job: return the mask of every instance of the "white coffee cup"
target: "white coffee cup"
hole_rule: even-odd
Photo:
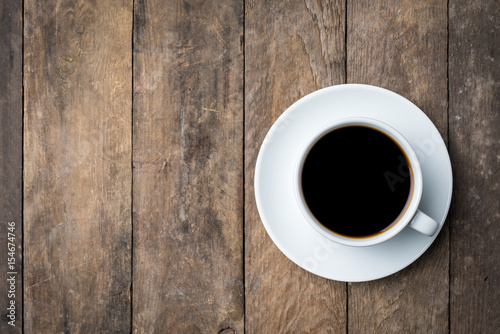
[[[364,117],[351,117],[338,120],[325,126],[314,134],[306,143],[298,157],[294,173],[294,188],[296,200],[301,211],[308,223],[319,233],[326,238],[337,243],[349,246],[369,246],[381,243],[395,236],[407,226],[429,237],[433,236],[438,229],[439,225],[436,221],[418,209],[422,195],[423,187],[423,180],[420,165],[415,152],[409,142],[405,139],[403,135],[387,124],[378,120]],[[345,236],[337,233],[328,229],[319,222],[310,211],[303,196],[301,177],[303,165],[309,151],[321,137],[335,129],[342,127],[355,125],[371,127],[385,134],[398,144],[408,159],[412,170],[413,188],[406,210],[399,216],[397,220],[390,225],[391,227],[379,233],[361,238]],[[360,209],[362,209],[362,203],[360,203]]]

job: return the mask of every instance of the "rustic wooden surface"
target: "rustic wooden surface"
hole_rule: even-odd
[[[22,328],[22,258],[22,162],[23,156],[22,145],[22,98],[23,94],[22,81],[22,1],[14,0],[0,1],[0,159],[0,245],[2,253],[0,257],[0,316],[0,333],[22,333]],[[8,246],[12,239],[12,231],[15,236],[15,268],[9,268]],[[6,316],[10,312],[6,309],[11,306],[11,301],[15,301],[15,320]],[[12,293],[11,284],[7,279],[12,277],[6,272],[17,272],[15,279],[15,289]],[[13,320],[18,325],[14,328],[7,323]],[[13,221],[15,225],[15,230],[8,230]]]
[[[345,18],[344,1],[278,1],[269,3],[262,1],[249,1],[246,5],[245,14],[245,277],[246,297],[245,328],[247,333],[344,333],[346,329],[346,285],[313,275],[295,265],[282,254],[269,238],[260,220],[255,203],[253,182],[254,168],[260,145],[271,125],[286,108],[299,98],[315,90],[336,84],[345,83]]]
[[[162,1],[136,1],[134,11],[134,93],[133,162],[134,166],[133,197],[134,224],[133,291],[133,333],[142,333],[194,333],[243,332],[244,321],[243,250],[243,71],[243,7],[241,2],[212,0],[195,3]]]
[[[452,0],[450,4],[450,42],[449,46],[450,96],[450,134],[449,138],[450,152],[454,162],[455,188],[455,198],[451,212],[450,311],[450,324],[452,333],[500,333],[500,227],[500,67],[499,61],[500,49],[500,3],[496,1],[464,1]]]
[[[410,1],[377,1],[365,0],[348,2],[347,41],[347,82],[352,83],[364,83],[380,86],[396,92],[411,100],[425,112],[434,123],[446,141],[448,132],[447,115],[447,12],[446,0],[417,3]],[[349,283],[348,309],[349,317],[349,333],[448,333],[449,257],[449,242],[448,223],[429,250],[419,259],[410,266],[396,274],[385,279],[364,283]]]
[[[29,1],[25,2],[24,23],[24,241],[24,277],[25,333],[84,333],[103,332],[122,333],[130,331],[131,317],[131,194],[132,58],[132,1]]]
[[[500,234],[500,83],[499,49],[500,5],[498,1],[370,1],[366,0],[312,1],[186,1],[112,0],[108,1],[32,0],[5,0],[0,3],[0,244],[0,333],[333,333],[497,333],[500,329],[500,251],[498,241]],[[293,102],[315,89],[347,82],[367,83],[388,88],[412,100],[431,118],[448,144],[454,172],[454,197],[449,218],[435,243],[420,259],[399,273],[374,282],[345,284],[316,277],[293,264],[273,244],[260,222],[253,193],[253,170],[260,145],[271,124]],[[16,328],[7,324],[7,224],[16,221],[17,255]]]

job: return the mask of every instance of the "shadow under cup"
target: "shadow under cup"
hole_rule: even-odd
[[[390,230],[399,223],[407,211],[413,198],[415,187],[414,168],[407,153],[400,143],[375,122],[353,122],[326,128],[316,134],[306,147],[299,161],[299,195],[303,210],[307,210],[309,220],[329,234],[344,239],[370,239],[381,235]]]

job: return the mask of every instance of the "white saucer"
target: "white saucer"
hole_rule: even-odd
[[[353,282],[374,280],[393,274],[411,264],[430,246],[437,236],[443,225],[451,202],[452,186],[451,164],[445,144],[433,123],[418,107],[400,95],[384,89],[367,85],[349,84],[330,87],[315,92],[304,97],[295,103],[282,114],[272,127],[264,140],[257,160],[255,174],[255,193],[258,210],[263,223],[270,237],[281,251],[293,262],[314,274],[334,280]],[[351,116],[364,116],[378,119],[392,126],[406,137],[419,157],[424,182],[422,198],[419,209],[437,221],[441,226],[434,237],[427,237],[407,227],[395,237],[381,244],[367,247],[352,247],[340,245],[325,238],[312,229],[299,210],[294,194],[294,167],[301,149],[306,141],[323,126],[337,119]]]

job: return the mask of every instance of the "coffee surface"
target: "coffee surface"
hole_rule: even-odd
[[[301,182],[304,199],[313,216],[326,228],[338,234],[355,238],[372,236],[391,227],[404,212],[411,196],[412,186],[412,178],[407,158],[396,142],[380,131],[364,126],[346,126],[329,132],[319,139],[308,152],[303,165]]]

